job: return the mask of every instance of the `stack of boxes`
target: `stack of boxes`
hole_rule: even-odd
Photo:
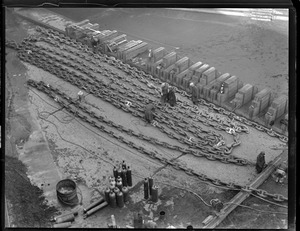
[[[134,46],[130,47],[130,48],[123,51],[122,55],[122,59],[125,61],[131,60],[131,59],[144,52],[148,50],[148,43],[144,42],[140,42],[142,43],[137,44]]]
[[[197,82],[196,86],[198,90],[197,98],[198,96],[198,98],[203,95],[203,87],[207,84],[200,83],[201,77],[202,79],[202,74],[210,68],[208,64],[203,64],[201,67],[195,70],[195,74],[191,77],[195,80],[195,84]],[[188,92],[190,92],[189,87],[189,83],[190,81],[186,79],[184,79],[183,82],[183,84],[185,88]]]
[[[226,74],[223,74],[219,77],[217,78],[215,83],[213,87],[210,91],[210,96],[208,100],[213,103],[218,104],[217,98],[217,94],[220,92],[222,83],[232,76],[228,73],[224,73]]]
[[[122,59],[123,55],[124,52],[129,49],[137,45],[142,43],[142,41],[140,40],[134,41],[136,40],[133,40],[120,46],[117,53],[117,57],[118,59]]]
[[[235,95],[240,87],[241,87],[241,84],[239,80],[236,76],[231,76],[231,77],[227,79],[227,80],[223,82],[224,90],[224,92],[223,93],[219,92],[217,95],[217,100],[219,104],[220,105],[221,105],[227,100],[231,97]]]
[[[245,104],[246,104],[252,100],[254,96],[257,92],[257,88],[250,84],[246,84],[240,89],[239,90],[236,94],[234,99],[233,99],[231,103],[233,104],[234,108],[239,108]]]
[[[216,73],[216,69],[213,67],[211,67],[203,73],[199,83],[200,85],[204,85],[203,90],[203,98],[209,100],[210,96],[210,90],[212,89],[216,82],[216,78],[217,74]]]
[[[176,84],[176,86],[181,88],[181,87],[183,83],[183,79],[185,78],[189,79],[185,82],[189,82],[194,74],[195,70],[199,68],[202,64],[202,62],[198,62],[194,64],[187,69],[183,71],[174,77],[173,82],[175,86]]]
[[[268,111],[265,115],[266,125],[269,126],[271,125],[271,122],[273,122],[284,114],[287,110],[287,105],[288,99],[287,101],[287,96],[283,95],[281,95],[281,96],[275,99],[272,103],[268,110]]]
[[[190,61],[188,57],[185,57],[180,59],[175,63],[175,67],[168,73],[167,80],[168,83],[174,84],[175,81],[176,83],[175,76],[178,75],[180,73],[181,73],[189,67],[190,63]]]
[[[166,51],[164,47],[160,47],[152,51],[151,51],[149,55],[147,65],[146,63],[146,68],[147,72],[153,75],[155,74],[155,70],[159,63],[158,61],[161,61],[162,63],[162,59],[165,55]]]
[[[125,43],[127,41],[126,36],[126,34],[121,34],[123,35],[120,35],[106,42],[107,46],[106,47],[110,50],[105,49],[105,52],[109,51],[110,52],[114,52],[117,48],[117,47],[123,43]]]
[[[173,69],[174,65],[174,64],[177,60],[177,56],[176,52],[172,52],[167,55],[163,57],[162,61],[158,67],[157,66],[158,72],[158,76],[161,80],[166,81],[165,74],[165,70],[172,69]],[[160,69],[159,67],[160,65]]]
[[[269,105],[271,98],[271,90],[267,88],[264,89],[255,95],[254,100],[253,100],[248,112],[249,112],[249,118],[253,118],[254,117],[260,113],[269,106]]]

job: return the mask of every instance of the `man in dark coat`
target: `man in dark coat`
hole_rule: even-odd
[[[256,169],[257,173],[261,173],[263,170],[265,166],[265,152],[262,151],[257,157],[256,165]]]
[[[176,98],[175,91],[173,87],[170,87],[169,91],[168,96],[167,98],[169,103],[172,107],[176,105]]]
[[[153,121],[154,117],[153,113],[155,112],[155,106],[152,104],[148,104],[145,109],[145,118],[147,122],[151,123]]]

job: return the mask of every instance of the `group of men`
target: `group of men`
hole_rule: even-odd
[[[168,85],[170,84],[166,83],[162,83],[161,86],[161,102],[164,106],[165,103],[169,103],[171,107],[176,105],[176,98],[175,91],[174,87]]]

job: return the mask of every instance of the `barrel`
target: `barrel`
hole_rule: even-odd
[[[56,190],[58,199],[64,204],[74,206],[72,205],[77,205],[79,201],[77,194],[76,188],[77,188],[76,184],[73,180],[69,179],[66,179],[59,181],[56,186]]]
[[[129,191],[127,187],[123,187],[122,189],[124,200],[125,203],[129,202]]]
[[[122,172],[122,182],[123,186],[127,186],[127,169],[123,169]]]
[[[152,190],[153,182],[153,178],[151,177],[148,178],[149,184],[149,189],[150,197],[152,194]]]
[[[152,187],[152,201],[156,203],[158,200],[158,187],[154,185]]]
[[[109,189],[111,188],[106,188],[105,193],[104,191],[105,196],[105,200],[109,205],[109,194],[111,190]]]
[[[91,204],[86,208],[83,209],[84,214],[85,213],[89,210],[100,204],[106,200],[103,198],[97,200]]]
[[[113,170],[113,174],[115,178],[116,180],[118,175],[118,174],[116,166],[114,166]]]
[[[109,197],[110,206],[113,208],[115,208],[117,206],[116,201],[116,194],[114,192],[110,192]]]
[[[123,194],[121,191],[117,193],[117,203],[118,207],[122,208],[123,206],[124,208],[124,201]]]
[[[149,187],[148,180],[149,179],[145,178],[144,183],[144,199],[148,199],[149,197]]]
[[[127,185],[131,187],[132,185],[132,174],[130,166],[128,166],[127,169]]]

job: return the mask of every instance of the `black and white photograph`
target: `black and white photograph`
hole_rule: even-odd
[[[6,228],[25,228],[174,229],[288,229],[290,161],[289,136],[290,100],[289,95],[290,69],[290,45],[289,8],[181,8],[177,7],[75,7],[5,7],[4,26],[5,92],[5,111],[4,152],[4,215]]]

